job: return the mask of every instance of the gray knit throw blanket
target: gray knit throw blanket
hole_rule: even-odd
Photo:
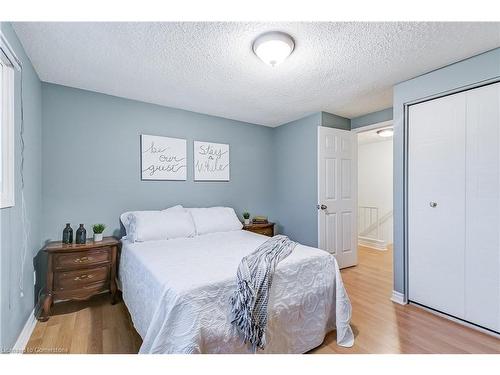
[[[278,235],[273,237],[261,245],[253,252],[242,259],[237,270],[237,289],[230,301],[232,308],[232,324],[235,324],[243,336],[245,343],[250,343],[255,352],[257,348],[264,349],[266,344],[265,333],[267,322],[267,312],[269,295],[275,269],[278,263],[289,255],[297,244],[284,235]]]

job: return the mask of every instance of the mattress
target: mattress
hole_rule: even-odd
[[[250,345],[245,344],[231,321],[229,298],[236,288],[236,271],[241,260],[269,238],[244,230],[232,232],[214,233],[190,238],[132,243],[123,239],[119,268],[119,277],[124,301],[130,313],[133,324],[143,340],[139,353],[252,353]],[[264,350],[258,350],[258,353],[303,353],[320,345],[329,331],[337,328],[337,344],[344,346],[353,346],[353,335],[349,323],[351,315],[351,305],[344,288],[337,263],[334,257],[325,251],[298,244],[290,255],[277,265],[269,299],[266,335],[267,344]]]

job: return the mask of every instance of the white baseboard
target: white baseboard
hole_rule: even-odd
[[[387,244],[385,240],[381,240],[369,238],[367,237],[359,236],[358,239],[358,245],[371,248],[377,250],[379,250],[383,251],[387,250]]]
[[[37,321],[34,314],[34,309],[30,314],[30,315],[18,337],[18,338],[11,351],[10,354],[22,354],[24,351],[34,329],[36,325]]]
[[[392,301],[399,304],[404,305],[408,304],[407,303],[407,302],[405,299],[405,298],[404,294],[401,293],[393,290],[391,300]]]

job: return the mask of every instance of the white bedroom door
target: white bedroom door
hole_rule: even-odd
[[[350,267],[357,264],[357,148],[356,134],[349,131],[324,127],[318,127],[318,226],[319,248],[327,251],[335,256],[340,268]]]

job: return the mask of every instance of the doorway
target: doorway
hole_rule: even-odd
[[[387,121],[357,130],[358,190],[358,208],[357,212],[358,228],[358,242],[359,270],[371,284],[379,284],[380,290],[391,296],[392,290],[393,268],[393,135],[392,121]]]
[[[358,250],[386,255],[382,258],[389,260],[392,266],[393,220],[393,157],[392,120],[350,131],[318,126],[318,247],[329,252],[335,256],[340,268],[346,268],[358,265]]]
[[[372,125],[367,129],[362,129],[357,133],[358,185],[358,246],[374,250],[385,251],[392,248],[393,238],[393,156],[392,121]]]

